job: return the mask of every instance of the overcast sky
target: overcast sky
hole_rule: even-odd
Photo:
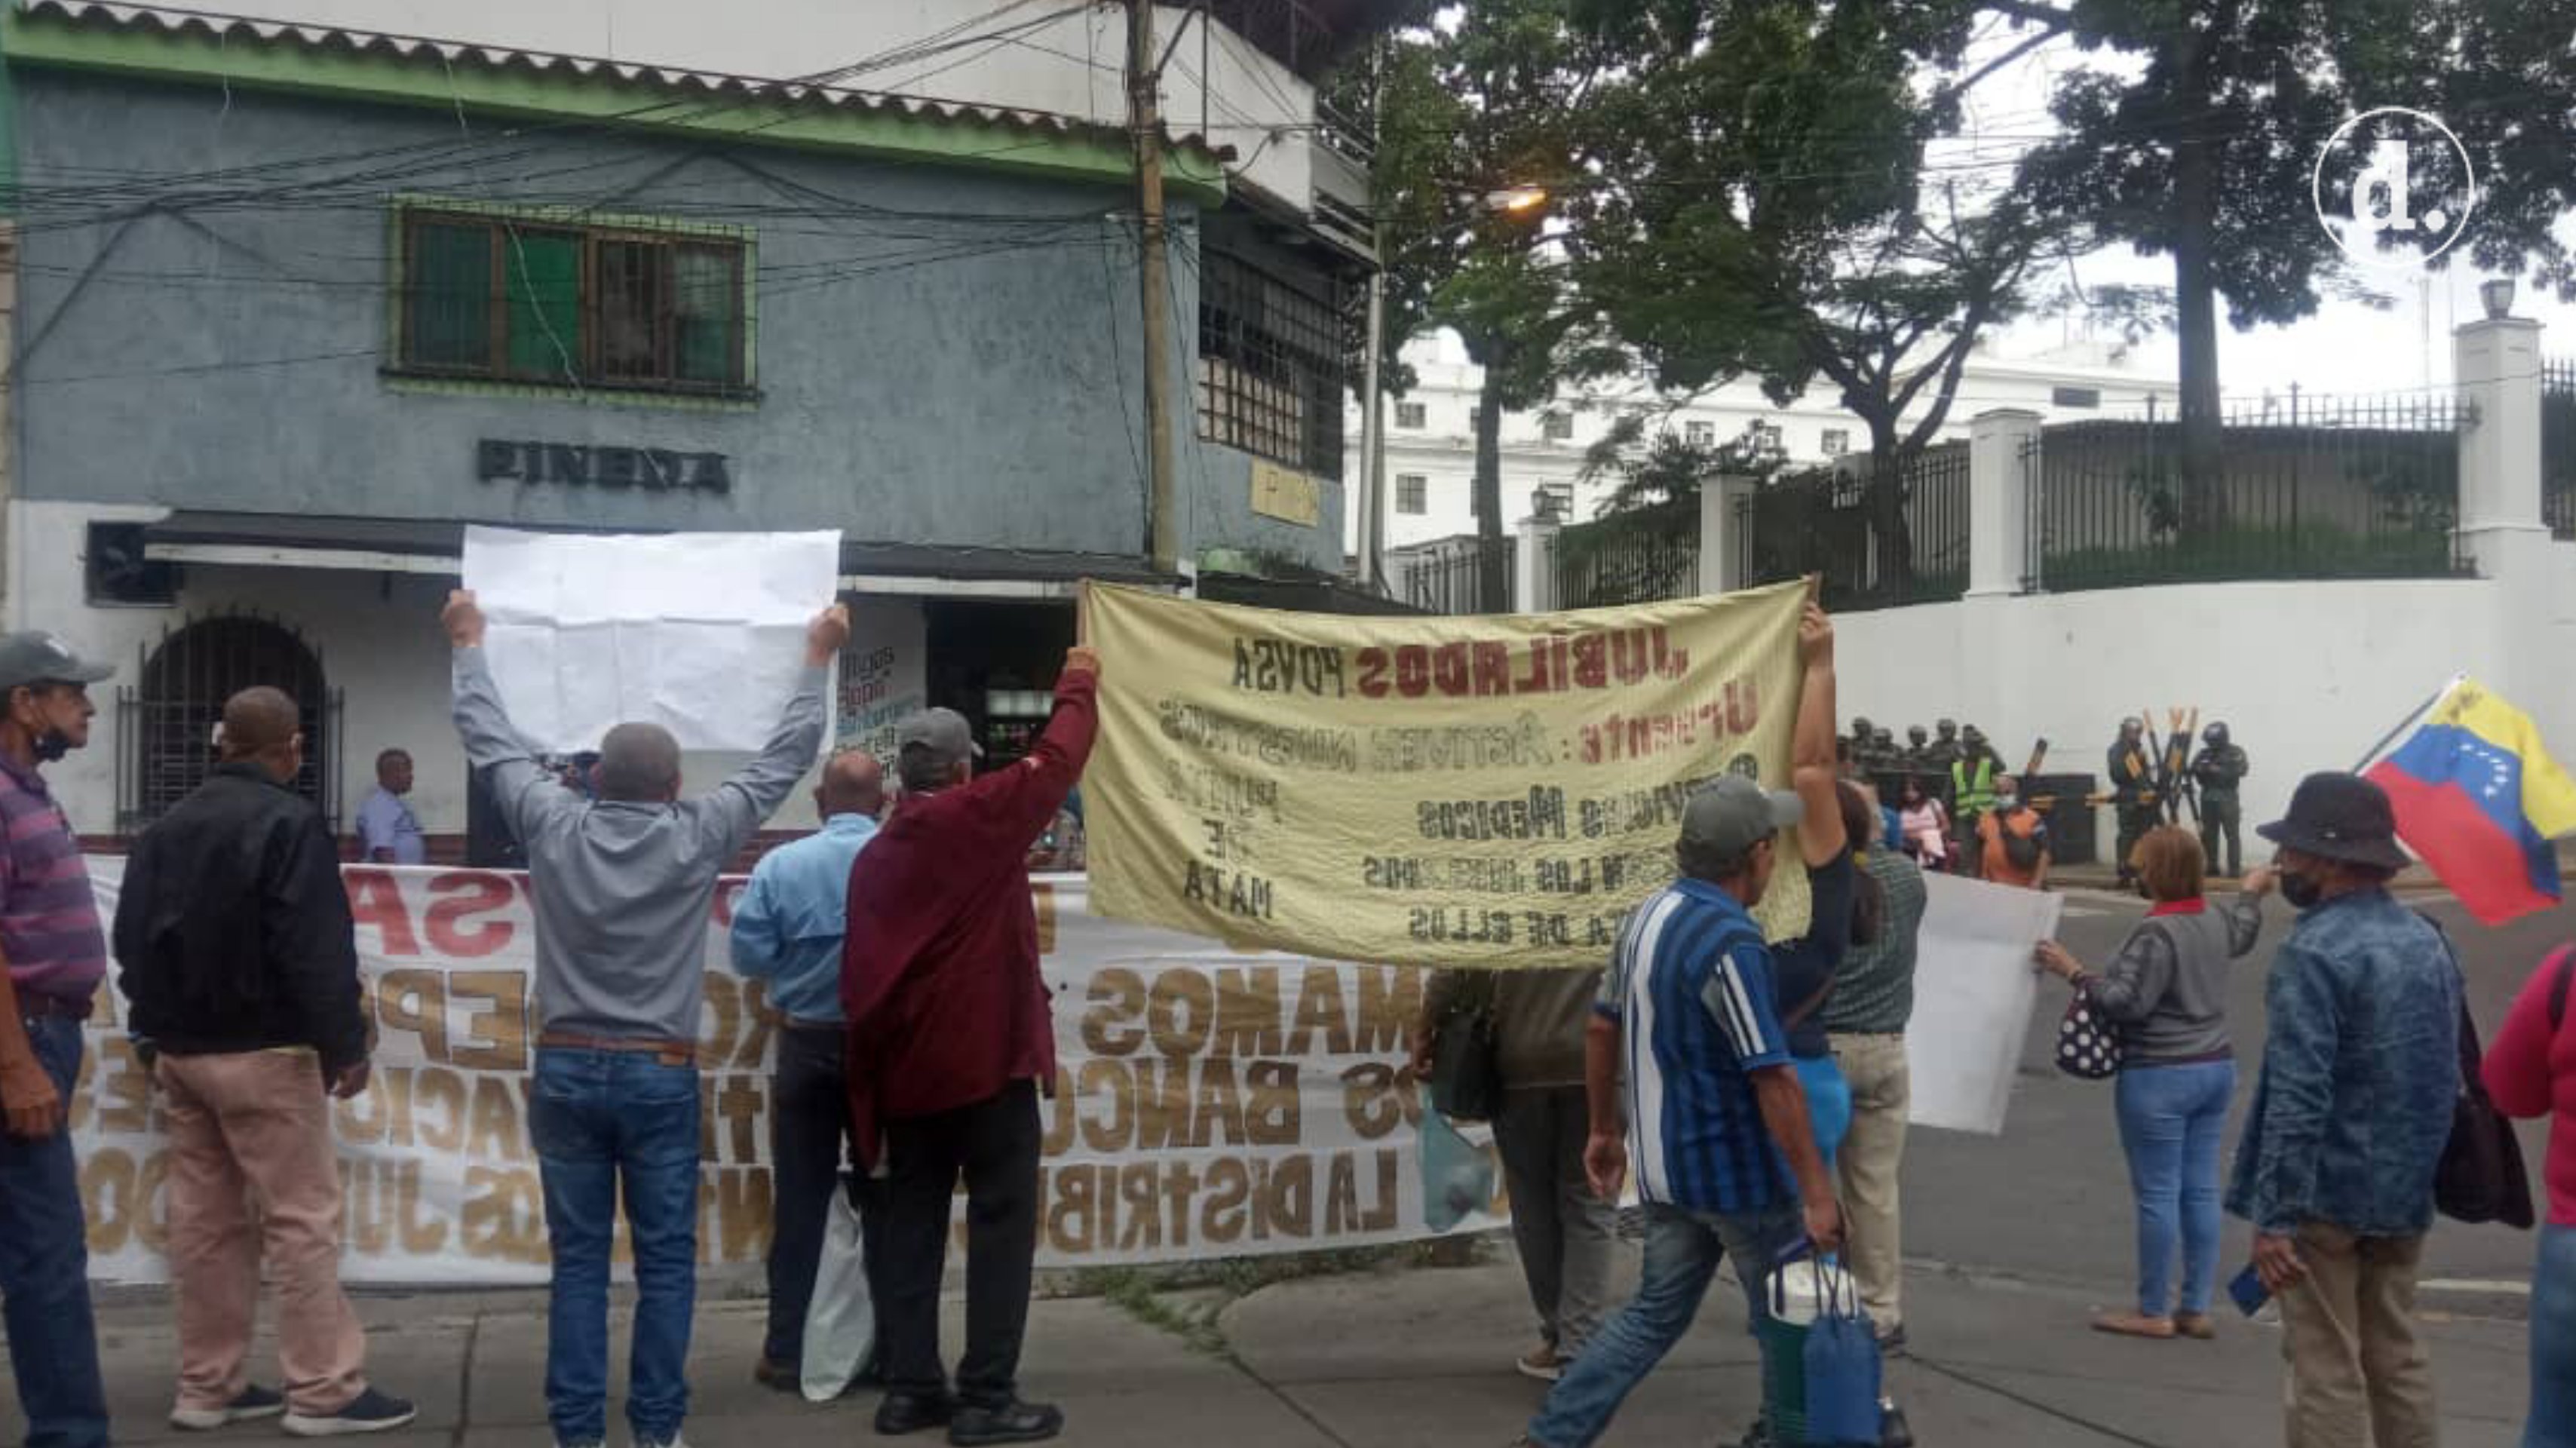
[[[2395,302],[2389,311],[2329,298],[2318,315],[2299,323],[2240,332],[2227,323],[2221,301],[2221,381],[2230,405],[2258,400],[2267,389],[2284,395],[2294,382],[2306,393],[2382,394],[2450,385],[2452,327],[2483,315],[2476,289],[2486,277],[2467,263],[2465,246],[2458,246],[2460,264],[2429,274],[2373,269],[2366,278]],[[2054,129],[2045,109],[2053,76],[2089,58],[2064,41],[2042,49],[1980,85],[1972,96],[1968,137],[1944,147],[1938,164],[1963,165],[1959,175],[1979,176],[1975,164],[2002,168],[2012,155]],[[2123,249],[2078,259],[2077,272],[2088,290],[2112,281],[2172,285],[2171,258],[2137,256]],[[2513,312],[2545,323],[2544,353],[2576,355],[2576,309],[2522,287]],[[2007,357],[2044,349],[2082,333],[2078,319],[2034,319],[1997,333],[1988,350]],[[2175,371],[2175,342],[2169,332],[2146,340],[2131,357],[2133,365],[2169,378]],[[1990,54],[2013,43],[2000,29],[1981,44]]]

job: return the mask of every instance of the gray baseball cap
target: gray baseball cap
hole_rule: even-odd
[[[896,736],[899,753],[917,746],[928,749],[941,764],[954,764],[983,756],[983,750],[974,742],[969,722],[957,712],[946,708],[933,708],[912,713],[897,724]]]
[[[0,691],[47,683],[89,684],[103,681],[115,673],[113,666],[85,659],[59,637],[39,630],[0,635]]]
[[[1754,781],[1732,773],[1693,794],[1685,807],[1680,837],[1684,844],[1723,856],[1737,855],[1750,850],[1758,842],[1799,821],[1803,814],[1803,801],[1793,792],[1766,790]]]

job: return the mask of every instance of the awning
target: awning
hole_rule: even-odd
[[[218,566],[299,568],[459,577],[465,523],[457,521],[180,510],[144,527],[145,557],[155,561]],[[841,585],[850,591],[1011,598],[1069,597],[1082,579],[1152,586],[1175,586],[1180,579],[1157,573],[1144,558],[1106,554],[844,540]],[[670,531],[554,527],[532,531],[586,533]]]

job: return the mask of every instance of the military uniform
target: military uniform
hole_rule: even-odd
[[[2155,764],[2140,733],[2134,734],[2125,725],[2121,735],[2107,751],[2106,772],[2117,821],[2115,860],[2120,885],[2131,886],[2137,878],[2130,858],[2141,836],[2163,822],[2157,799]]]
[[[1959,738],[1959,727],[1954,720],[1944,719],[1939,721],[1937,737],[1925,749],[1925,759],[1929,771],[1946,777],[1949,767],[1963,758],[1963,750]]]
[[[2204,733],[2204,747],[2189,769],[2198,789],[2201,838],[2209,868],[2227,878],[2241,877],[2243,869],[2241,857],[2239,783],[2251,770],[2246,752],[2231,742],[2225,724],[2212,724]],[[2226,847],[2226,866],[2220,871],[2220,846],[2222,838]]]

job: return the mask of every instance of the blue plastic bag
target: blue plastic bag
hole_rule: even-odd
[[[1808,1327],[1804,1347],[1805,1443],[1821,1445],[1878,1445],[1882,1439],[1881,1362],[1879,1346],[1850,1274],[1837,1268],[1819,1266],[1819,1276],[1825,1288],[1818,1315]]]
[[[1446,1233],[1470,1215],[1490,1205],[1494,1189],[1494,1165],[1486,1149],[1466,1139],[1438,1112],[1431,1085],[1426,1081],[1420,1084],[1422,1107],[1419,1131],[1425,1223],[1434,1233]]]

